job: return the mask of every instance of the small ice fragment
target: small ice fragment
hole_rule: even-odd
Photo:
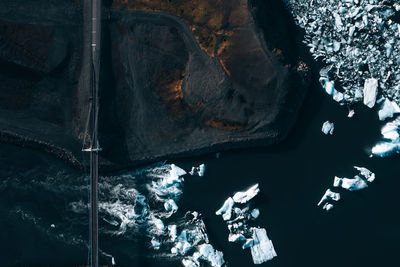
[[[350,118],[352,118],[353,117],[355,113],[354,109],[350,109],[352,110],[349,110],[347,117]]]
[[[325,206],[324,204],[323,209],[327,211],[331,210],[334,206],[333,205],[329,203],[325,203]]]
[[[233,199],[236,203],[245,203],[247,202],[256,196],[259,192],[260,191],[258,185],[259,187],[258,183],[249,188],[249,189],[243,192],[238,192],[234,194]]]
[[[177,205],[173,199],[169,199],[164,203],[164,207],[166,211],[172,211],[170,212],[174,213],[178,210],[178,206]]]
[[[219,251],[214,249],[212,245],[208,244],[202,244],[199,249],[199,250],[201,257],[202,258],[207,261],[214,267],[219,267],[223,265],[224,264],[223,253]]]
[[[368,182],[373,182],[375,179],[375,173],[374,173],[367,169],[368,168],[354,166],[354,168],[358,170],[359,171],[361,175],[365,177],[365,180],[366,178]]]
[[[259,209],[257,208],[253,209],[251,212],[251,216],[255,219],[259,217],[260,213]]]
[[[333,12],[333,15],[335,20],[335,24],[337,31],[341,31],[343,28],[343,24],[341,20],[341,18],[339,14],[335,12]]]
[[[328,188],[318,204],[318,206],[324,202],[329,200],[333,200],[336,201],[340,200],[340,193],[338,193],[334,192],[329,189]]]
[[[51,228],[55,228],[55,224],[51,224],[50,226]]]
[[[334,127],[334,123],[330,122],[331,121],[326,121],[325,123],[324,121],[322,128],[322,132],[326,135],[331,134],[329,135],[333,135]]]
[[[266,230],[262,228],[256,228],[254,227],[250,229],[252,233],[252,239],[254,240],[253,245],[251,248],[251,252],[254,264],[261,264],[272,259],[273,258],[277,256],[273,245],[271,240],[268,238]]]
[[[363,189],[369,186],[367,184],[361,177],[358,176],[356,176],[352,179],[346,178],[340,178],[335,176],[333,186],[336,187],[341,187],[350,191],[355,191]]]
[[[394,114],[399,113],[400,113],[400,108],[397,104],[396,102],[385,99],[385,100],[381,108],[378,112],[379,118],[382,122],[384,120],[387,118],[392,118]]]
[[[112,257],[111,260],[111,262],[113,266],[116,265],[116,262],[114,257]]]
[[[197,167],[192,167],[191,171],[188,173],[193,176],[193,175],[204,176],[205,169],[205,165],[203,164],[202,164]]]
[[[156,250],[160,249],[161,244],[160,241],[159,241],[153,237],[151,241],[151,243],[154,249]]]
[[[216,215],[222,215],[222,216],[225,221],[230,220],[232,213],[232,209],[234,204],[236,203],[234,201],[230,196],[224,203],[222,207],[218,210],[216,211]]]
[[[376,101],[376,97],[378,92],[378,81],[374,78],[370,78],[365,80],[363,94],[364,92],[364,104],[370,108],[374,107]]]

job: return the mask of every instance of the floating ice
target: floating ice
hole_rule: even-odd
[[[371,108],[375,105],[377,93],[378,93],[378,82],[377,80],[373,78],[368,78],[370,79],[366,79],[364,85],[364,92],[363,90],[364,96],[364,104],[370,108]]]
[[[328,211],[332,209],[333,209],[334,205],[330,203],[325,203],[323,207],[324,210]]]
[[[387,118],[392,118],[394,114],[399,113],[400,113],[400,108],[396,102],[385,99],[383,104],[380,110],[378,111],[379,119],[383,121],[384,120]]]
[[[172,211],[170,212],[174,213],[178,210],[178,206],[177,205],[173,199],[171,199],[167,200],[164,204],[164,207],[166,211]]]
[[[245,203],[247,202],[256,196],[259,192],[260,191],[258,187],[260,185],[256,184],[252,186],[247,190],[243,192],[238,192],[234,194],[233,198],[234,202],[239,203]]]
[[[334,192],[329,189],[328,188],[318,204],[319,207],[323,202],[331,200],[337,201],[340,200],[340,193],[338,193]]]
[[[239,234],[234,234],[230,233],[228,237],[228,241],[231,242],[236,243],[240,243],[246,240],[247,239],[243,236],[245,235]]]
[[[151,240],[152,247],[156,250],[159,250],[161,246],[161,245],[160,241],[158,241],[154,236]]]
[[[333,135],[334,127],[334,123],[330,122],[331,121],[326,121],[325,123],[324,121],[322,128],[322,132],[326,135],[331,134],[329,135]]]
[[[327,94],[328,94],[337,102],[342,102],[344,98],[344,97],[343,93],[340,92],[335,89],[335,86],[334,81],[330,81],[327,77],[321,77],[319,80],[321,85],[325,90]]]
[[[214,267],[219,267],[223,265],[224,263],[223,255],[222,252],[219,251],[214,249],[210,244],[201,244],[199,250],[201,257],[202,258],[207,261]]]
[[[259,209],[256,208],[251,211],[251,216],[255,219],[259,217],[260,213]]]
[[[385,141],[380,142],[376,145],[373,147],[371,151],[373,155],[383,157],[391,155],[396,153],[400,153],[400,118],[398,118],[385,124],[383,128],[381,129],[381,133]]]
[[[340,178],[335,176],[333,186],[336,187],[341,187],[350,191],[355,191],[363,189],[367,187],[368,187],[368,185],[361,177],[357,176],[351,179],[347,178]]]
[[[253,241],[254,239],[253,246],[249,247],[251,248],[251,252],[254,264],[261,264],[272,259],[273,258],[277,256],[273,245],[272,242],[268,237],[265,229],[261,228],[250,228],[251,232],[253,233],[252,237]]]
[[[364,167],[360,167],[354,166],[354,168],[360,172],[360,175],[364,176],[365,179],[369,182],[373,182],[375,179],[375,173],[371,172],[371,171]]]
[[[50,226],[51,228],[55,228],[55,224],[51,224]]]
[[[172,242],[174,242],[176,240],[177,236],[177,226],[175,225],[169,225],[168,228],[169,236]]]
[[[216,211],[216,215],[222,215],[222,216],[225,221],[230,219],[232,215],[232,209],[235,203],[234,201],[230,196],[224,203],[222,207],[218,210]]]
[[[347,117],[350,118],[352,118],[354,116],[355,112],[352,108],[351,110],[349,110]]]
[[[205,169],[205,165],[203,164],[202,164],[197,167],[192,167],[191,171],[188,173],[191,175],[197,175],[201,177],[202,176],[204,176]]]

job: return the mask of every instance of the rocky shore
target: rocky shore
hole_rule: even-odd
[[[162,1],[159,8],[143,5],[131,5],[134,1],[115,1],[106,5],[103,27],[99,125],[100,141],[103,150],[100,163],[103,170],[114,170],[167,158],[190,156],[230,149],[274,144],[284,139],[293,125],[306,93],[308,68],[297,53],[300,48],[294,36],[289,35],[291,23],[283,21],[285,10],[279,0],[261,4],[256,1],[227,1],[206,13],[185,13],[186,16],[170,10],[190,10],[186,3]],[[60,1],[47,0],[38,5],[32,0],[20,4],[6,0],[0,4],[0,117],[0,141],[46,151],[79,167],[85,164],[81,151],[87,121],[88,101],[87,78],[88,31],[83,1],[64,0]],[[213,4],[205,1],[192,1],[193,8],[201,9]],[[208,42],[204,36],[211,36]]]

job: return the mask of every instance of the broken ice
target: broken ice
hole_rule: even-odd
[[[188,173],[191,175],[197,175],[201,177],[202,176],[204,176],[205,169],[205,165],[203,164],[202,164],[197,167],[192,167],[191,171]]]
[[[383,157],[391,155],[396,153],[400,153],[400,118],[398,118],[385,124],[381,130],[381,133],[384,139],[384,141],[382,141],[377,144],[371,149],[372,155]]]
[[[371,183],[372,182],[375,180],[375,173],[371,172],[371,171],[364,167],[360,167],[354,166],[355,169],[359,171],[359,174],[363,176],[367,181]]]
[[[234,205],[234,201],[230,196],[224,203],[222,207],[218,210],[216,211],[216,215],[222,215],[222,216],[225,221],[230,219],[232,214],[232,209]]]
[[[272,242],[268,237],[265,229],[261,228],[252,228],[249,230],[253,233],[252,238],[253,242],[252,246],[250,246],[252,256],[254,264],[260,264],[270,260],[275,257],[277,256],[273,245]]]
[[[363,189],[367,187],[368,187],[368,185],[361,177],[357,176],[351,179],[347,178],[340,178],[335,176],[333,186],[336,187],[341,187],[350,191],[355,191]]]
[[[326,135],[331,134],[329,135],[333,135],[334,127],[334,123],[330,122],[331,121],[328,121],[324,122],[324,123],[322,127],[322,132]]]
[[[399,113],[400,113],[400,108],[396,102],[385,99],[383,104],[380,110],[378,111],[379,119],[383,121],[384,120],[388,118],[392,118],[394,114]]]
[[[338,193],[334,192],[329,189],[328,188],[318,204],[316,205],[320,206],[323,203],[327,201],[332,200],[336,201],[340,200],[340,193]]]
[[[247,202],[256,196],[259,192],[258,184],[255,184],[247,190],[243,192],[238,192],[234,194],[233,198],[234,202],[239,203],[245,203]]]

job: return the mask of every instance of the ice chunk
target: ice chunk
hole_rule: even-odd
[[[232,215],[232,209],[235,203],[233,199],[230,196],[224,203],[222,207],[218,210],[216,211],[216,215],[222,215],[223,218],[226,222],[226,220],[230,220]]]
[[[247,239],[245,243],[242,245],[242,249],[250,248],[250,247],[254,246],[254,240],[252,239]]]
[[[328,211],[332,209],[333,209],[334,205],[329,203],[325,203],[323,207],[324,210]]]
[[[377,156],[382,157],[388,156],[400,152],[400,143],[384,142],[380,143],[379,143],[373,147],[371,151],[373,155]]]
[[[399,127],[398,123],[394,122],[389,122],[381,129],[381,133],[382,135],[385,139],[389,139],[393,141],[397,140],[400,136],[399,131]]]
[[[395,153],[400,153],[400,118],[398,118],[385,124],[385,125],[381,130],[381,132],[382,136],[387,140],[379,143],[373,147],[371,151],[373,155],[379,156],[382,157],[388,156]]]
[[[174,213],[178,210],[178,206],[177,205],[173,199],[171,199],[167,200],[164,204],[164,207],[166,211],[172,211],[170,212]]]
[[[273,258],[277,256],[273,245],[271,240],[268,238],[266,230],[262,228],[254,228],[254,227],[250,229],[252,232],[253,246],[251,246],[251,252],[254,264],[261,264],[272,259]]]
[[[350,118],[352,118],[353,117],[355,113],[354,109],[350,109],[352,110],[349,110],[347,117]]]
[[[400,113],[400,108],[395,101],[391,101],[386,98],[380,110],[378,111],[379,119],[383,121],[384,120],[387,118],[392,118],[394,114],[399,113]]]
[[[249,189],[243,192],[238,192],[234,194],[233,198],[234,202],[239,203],[245,203],[247,202],[256,196],[259,192],[260,191],[258,185],[259,187],[258,183],[249,188]]]
[[[202,164],[197,167],[192,167],[191,171],[188,173],[191,175],[196,175],[200,176],[200,177],[204,175],[205,170],[205,166],[206,165]]]
[[[51,224],[50,226],[51,228],[55,228],[55,224]]]
[[[364,167],[360,167],[354,166],[354,168],[358,170],[362,176],[364,176],[367,181],[369,182],[373,182],[375,179],[375,173],[371,172],[371,171]]]
[[[159,241],[153,237],[151,241],[152,247],[156,250],[160,249],[161,245],[160,241]]]
[[[364,96],[364,104],[370,108],[374,107],[376,101],[376,97],[378,92],[378,81],[374,78],[368,78],[370,79],[366,79],[364,85],[364,92],[363,90]]]
[[[346,178],[340,178],[335,176],[333,186],[336,187],[341,187],[350,191],[355,191],[363,189],[369,186],[367,184],[361,177],[358,176],[356,176],[352,179]]]
[[[190,258],[186,258],[182,259],[182,264],[186,267],[198,267],[200,266],[199,263]]]
[[[234,234],[230,233],[228,237],[228,241],[231,242],[237,243],[241,243],[247,239],[241,234]]]
[[[319,80],[322,86],[329,95],[337,102],[342,102],[344,98],[344,97],[343,93],[340,92],[335,89],[335,86],[334,81],[330,81],[327,77],[321,77]]]
[[[259,217],[260,213],[259,209],[256,208],[251,211],[251,216],[255,219]]]
[[[113,266],[116,265],[116,262],[114,257],[112,257],[111,262]]]
[[[223,265],[224,264],[223,253],[219,251],[214,249],[211,244],[203,244],[201,245],[200,246],[199,251],[202,258],[207,261],[214,267],[219,267]]]
[[[176,240],[177,236],[177,226],[175,225],[169,225],[168,228],[169,236],[171,240],[172,241],[174,242]]]
[[[331,200],[337,201],[340,200],[340,193],[338,193],[334,192],[329,189],[328,188],[318,204],[319,207],[323,202]]]
[[[324,121],[322,128],[322,132],[326,135],[331,134],[329,135],[333,135],[334,127],[334,123],[330,122],[331,121],[326,121],[325,123]]]

